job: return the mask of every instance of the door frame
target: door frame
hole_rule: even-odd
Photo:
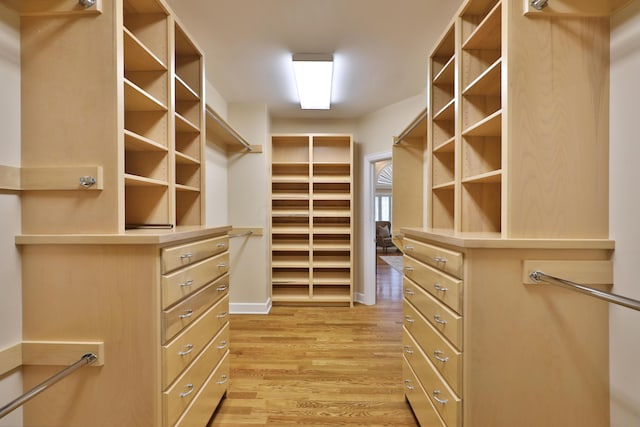
[[[387,151],[383,152],[365,155],[365,162],[364,199],[364,222],[363,239],[364,243],[363,252],[363,277],[364,281],[363,286],[363,293],[361,303],[368,305],[372,305],[376,304],[376,261],[375,226],[374,210],[375,190],[375,163],[384,160],[388,160],[392,159],[392,151]]]

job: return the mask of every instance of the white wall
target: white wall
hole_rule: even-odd
[[[640,193],[637,186],[640,181],[640,169],[638,165],[640,158],[640,123],[638,115],[640,111],[640,1],[636,1],[611,18],[611,79],[610,142],[610,237],[615,240],[616,248],[614,254],[614,293],[640,300],[640,280],[637,266],[640,259]],[[610,304],[610,359],[611,427],[640,426],[640,370],[638,366],[640,359],[640,312]]]
[[[14,243],[15,236],[21,232],[20,211],[20,201],[17,192],[0,190],[0,280],[0,350],[13,346],[22,340],[21,266],[19,253]],[[20,52],[19,19],[16,13],[0,3],[0,165],[9,166],[20,166]],[[0,406],[22,394],[22,382],[19,370],[0,377]],[[18,409],[0,421],[0,426],[22,426],[22,411]]]
[[[268,112],[265,105],[228,104],[228,122],[252,145],[262,145],[263,153],[251,153],[243,152],[229,155],[228,164],[229,188],[228,199],[228,216],[230,224],[235,227],[263,228],[263,236],[239,237],[231,238],[231,267],[230,312],[235,313],[267,313],[271,305],[269,250],[269,221],[268,217],[269,173],[267,149],[269,142],[270,131]]]

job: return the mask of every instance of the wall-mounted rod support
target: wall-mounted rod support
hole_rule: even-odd
[[[96,0],[79,0],[79,4],[83,6],[85,9],[93,6],[96,2]]]
[[[212,112],[209,108],[206,108],[206,114],[213,120],[239,143],[245,147],[249,152],[253,151],[253,148],[249,142],[247,141],[240,135],[228,124],[221,118],[216,114]]]
[[[72,373],[81,367],[92,364],[98,360],[97,356],[91,352],[82,356],[81,359],[26,392],[21,396],[1,408],[0,409],[0,419],[19,407],[51,386]]]
[[[248,230],[248,231],[242,233],[236,234],[229,234],[228,237],[231,238],[235,238],[240,237],[249,236],[253,234],[253,232],[252,230]]]
[[[542,10],[545,7],[547,6],[548,0],[533,0],[531,1],[531,5],[534,9],[538,10]]]
[[[548,275],[540,271],[537,270],[530,273],[529,276],[534,282],[543,282],[559,286],[571,290],[579,292],[584,294],[629,308],[640,311],[640,301],[626,297],[603,291],[579,284],[563,279]]]

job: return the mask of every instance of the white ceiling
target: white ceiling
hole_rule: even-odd
[[[423,92],[426,85],[426,58],[463,0],[167,0],[184,25],[205,52],[207,79],[229,103],[266,103],[273,118],[355,118]],[[297,102],[290,57],[292,53],[334,53],[334,83],[331,111],[301,111]]]

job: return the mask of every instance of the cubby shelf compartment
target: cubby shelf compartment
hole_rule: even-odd
[[[125,66],[128,70],[135,71],[167,71],[166,63],[161,60],[138,39],[131,31],[124,27],[124,54]]]
[[[125,145],[125,151],[162,151],[167,152],[169,148],[151,139],[138,134],[129,130],[125,129],[124,131]]]
[[[472,124],[463,131],[464,136],[501,136],[502,116],[502,111],[498,110],[479,121]]]
[[[463,26],[463,41],[462,48],[466,50],[476,49],[481,50],[485,50],[490,49],[499,50],[501,46],[502,33],[501,28],[501,2],[494,0],[481,3],[474,9],[468,9],[463,15],[462,19],[466,26]]]
[[[167,106],[129,80],[125,78],[124,83],[125,111],[166,111],[168,110]]]

